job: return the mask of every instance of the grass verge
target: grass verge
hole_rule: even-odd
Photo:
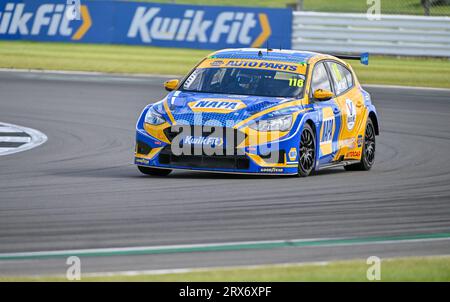
[[[215,269],[173,274],[122,276],[86,277],[81,281],[158,281],[167,282],[178,281],[182,282],[221,281],[285,281],[289,282],[308,281],[321,281],[328,282],[343,281],[348,282],[367,281],[366,273],[369,266],[365,260],[354,260],[350,261],[340,261],[321,264],[279,265],[223,269]],[[381,281],[388,281],[392,282],[401,281],[450,281],[450,256],[442,256],[438,257],[414,257],[382,260],[381,267]],[[62,277],[0,277],[0,281],[67,281]]]
[[[370,5],[369,6],[365,0],[307,0],[303,0],[303,9],[307,11],[334,12],[366,13]],[[237,0],[137,0],[142,2],[151,2],[170,3],[185,4],[208,5],[233,6],[248,6],[271,7],[284,8],[289,4],[295,4],[298,0],[249,0],[245,1]],[[403,14],[424,15],[424,9],[419,0],[391,0],[389,1],[383,1],[381,7],[381,13],[386,14]],[[435,16],[441,15],[446,16],[450,15],[450,5],[440,4],[434,4],[430,9],[430,15]]]
[[[198,62],[203,57],[212,51],[201,50],[136,46],[84,44],[54,43],[11,41],[0,41],[0,67],[5,68],[33,69],[92,71],[115,73],[169,74],[180,75],[184,74]],[[434,58],[404,58],[380,56],[372,56],[369,66],[360,65],[359,62],[352,62],[360,80],[364,84],[384,84],[450,88],[450,60]]]

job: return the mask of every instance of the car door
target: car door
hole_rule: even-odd
[[[327,61],[326,64],[332,80],[333,90],[336,96],[335,99],[341,112],[342,119],[342,123],[338,140],[338,151],[335,156],[335,160],[348,159],[359,159],[361,155],[361,151],[358,145],[357,138],[364,120],[365,110],[362,93],[355,85],[355,81],[351,72],[348,68],[341,63],[336,61]]]
[[[319,62],[315,64],[312,72],[311,81],[310,98],[313,103],[314,109],[319,112],[320,120],[318,141],[319,161],[319,165],[320,165],[332,162],[338,149],[338,141],[340,122],[340,110],[337,103],[334,98],[324,101],[315,100],[313,96],[314,92],[318,89],[333,91],[333,87],[331,81],[329,73],[327,70],[324,62]]]

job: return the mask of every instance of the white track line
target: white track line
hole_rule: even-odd
[[[11,133],[22,132],[19,130],[15,127],[3,126],[1,123],[0,126],[0,133]]]
[[[6,133],[10,133],[23,132],[29,135],[31,137],[20,137],[8,136],[0,137],[0,142],[24,142],[26,143],[16,148],[12,148],[8,147],[4,148],[0,148],[0,156],[8,155],[29,150],[45,143],[48,139],[46,135],[39,131],[34,129],[12,124],[0,123],[0,132]]]
[[[155,77],[162,78],[181,78],[183,75],[156,74],[144,74],[114,73],[99,72],[79,71],[75,71],[53,70],[47,70],[25,69],[18,69],[0,68],[0,72],[34,73],[37,74],[54,74],[65,75],[84,76],[117,77],[138,78],[151,78]]]
[[[198,249],[191,252],[204,252],[210,248],[229,247],[237,246],[234,250],[243,250],[249,247],[243,248],[238,246],[247,246],[266,244],[281,244],[276,248],[282,248],[291,247],[287,244],[297,244],[318,241],[345,241],[343,242],[332,242],[320,244],[320,247],[347,246],[374,245],[381,245],[411,243],[441,241],[449,241],[450,237],[438,237],[436,238],[415,238],[393,239],[388,238],[376,240],[365,240],[353,242],[352,239],[338,238],[328,239],[330,238],[312,239],[280,240],[231,242],[221,243],[188,244],[178,245],[147,246],[139,247],[100,248],[87,249],[69,250],[44,251],[26,252],[0,253],[0,259],[5,261],[5,258],[36,257],[58,257],[74,255],[87,257],[94,254],[99,254],[108,253],[108,256],[122,256],[127,253],[138,252],[173,252],[178,249]],[[293,248],[314,247],[318,245],[312,245],[298,246],[292,245]],[[11,259],[14,260],[23,260],[21,259]]]
[[[130,247],[108,248],[81,249],[73,250],[42,251],[30,252],[1,253],[0,252],[0,257],[4,257],[29,256],[56,256],[68,254],[78,255],[79,254],[84,254],[116,252],[123,252],[149,251],[170,250],[182,248],[199,248],[222,247],[237,245],[250,244],[282,243],[286,240],[268,240],[266,241],[241,241],[235,242],[215,243],[193,244],[167,245],[152,246]],[[296,242],[323,240],[318,238],[316,239],[304,239],[296,240]]]
[[[8,151],[15,149],[16,148],[10,148],[0,147],[0,154],[5,153]]]
[[[1,137],[0,135],[0,142],[14,142],[27,143],[31,142],[32,138],[30,137],[19,137],[11,136]],[[1,127],[0,129],[0,134],[1,132]]]

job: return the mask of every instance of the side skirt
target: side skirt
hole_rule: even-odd
[[[326,164],[319,166],[319,170],[327,169],[332,168],[338,167],[342,167],[353,164],[356,164],[360,162],[359,160],[350,160],[348,161],[343,161]]]

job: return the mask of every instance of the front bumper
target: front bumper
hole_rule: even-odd
[[[150,135],[142,128],[138,128],[136,133],[135,164],[141,166],[168,169],[192,170],[197,171],[221,173],[278,175],[292,175],[298,173],[298,150],[299,142],[295,135],[292,138],[269,143],[262,146],[247,146],[236,149],[234,154],[212,155],[206,155],[200,150],[196,150],[192,153],[187,155],[176,155],[172,152],[170,143],[165,142]]]

